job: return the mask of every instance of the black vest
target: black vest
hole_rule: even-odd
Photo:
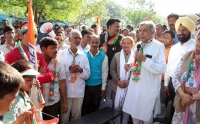
[[[116,53],[120,51],[121,51],[122,47],[121,49],[120,42],[122,38],[121,34],[119,37],[120,38],[118,38],[116,43],[112,45],[110,45],[108,44],[107,56],[108,58],[109,70],[108,79],[112,79],[110,73],[110,64],[113,57],[115,53]],[[100,48],[104,42],[105,44],[105,34],[100,34]],[[109,40],[113,37],[108,37],[108,41]]]

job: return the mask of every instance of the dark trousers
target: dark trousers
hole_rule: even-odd
[[[45,106],[42,111],[42,112],[47,113],[45,114],[43,114],[43,120],[49,120],[54,118],[47,115],[46,114],[48,114],[55,117],[59,117],[58,116],[60,113],[60,107],[61,109],[60,105],[60,101],[58,101],[58,102],[54,104],[49,106]]]
[[[175,93],[172,81],[172,77],[171,79],[170,77],[169,88],[170,95],[167,95],[167,97],[165,101],[166,101],[165,104],[167,105],[169,101],[173,101],[171,102],[173,103],[175,97]]]
[[[90,113],[95,111],[98,110],[100,103],[101,97],[100,97],[102,85],[100,84],[101,85],[93,86],[87,86],[86,84],[85,89],[85,93],[83,102],[82,111],[82,116],[83,116]]]
[[[160,96],[160,98],[161,104],[165,104],[165,98],[163,90],[164,92],[164,80],[162,80],[161,83]]]
[[[171,79],[170,77],[169,88],[170,95],[167,96],[165,105],[168,106],[169,104],[168,104],[170,100],[171,102],[171,106],[170,104],[171,107],[170,113],[168,113],[166,114],[169,115],[167,114],[171,115],[169,117],[170,121],[169,122],[173,121],[172,120],[172,118],[174,114],[175,109],[173,105],[175,96],[175,93],[172,81],[172,77]]]

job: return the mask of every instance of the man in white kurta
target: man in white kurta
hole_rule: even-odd
[[[159,99],[160,90],[161,84],[160,85],[161,75],[165,73],[166,69],[165,54],[165,48],[163,44],[153,38],[153,37],[155,30],[155,25],[153,22],[149,21],[145,21],[141,23],[140,22],[139,32],[140,40],[142,40],[136,44],[146,43],[146,44],[143,49],[143,54],[139,52],[137,52],[135,47],[135,59],[140,60],[142,61],[141,70],[140,76],[138,81],[132,81],[133,75],[132,73],[129,84],[127,93],[124,104],[123,111],[130,114],[132,116],[134,124],[138,124],[145,123],[143,124],[151,123],[153,123],[149,121],[152,120],[153,114],[153,109],[154,111],[154,116],[160,112]]]
[[[61,51],[59,52],[58,59],[59,60],[62,62],[63,62],[66,74],[66,81],[65,79],[66,84],[67,96],[67,100],[68,110],[66,114],[61,114],[61,123],[64,124],[68,123],[70,119],[71,122],[72,121],[77,119],[81,117],[81,113],[83,100],[84,96],[85,88],[85,80],[87,80],[89,78],[90,74],[90,67],[88,59],[86,54],[82,52],[78,49],[79,44],[80,46],[81,38],[81,34],[80,32],[76,30],[72,30],[70,33],[69,37],[70,43],[71,43],[69,48]]]

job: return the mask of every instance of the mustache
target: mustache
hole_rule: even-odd
[[[186,37],[186,35],[184,34],[180,34],[177,36],[181,36]]]

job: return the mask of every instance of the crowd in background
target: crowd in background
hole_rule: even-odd
[[[0,31],[1,36],[0,57],[1,62],[0,65],[0,115],[3,115],[1,121],[6,124],[19,124],[32,121],[33,113],[37,113],[38,117],[44,120],[50,120],[55,117],[59,118],[59,123],[64,124],[68,123],[103,107],[108,106],[123,112],[122,124],[127,124],[131,121],[134,124],[152,124],[155,118],[161,111],[161,105],[167,106],[170,101],[175,105],[171,109],[173,114],[170,119],[171,124],[190,124],[200,123],[199,103],[200,97],[199,89],[200,81],[199,75],[200,71],[200,18],[195,15],[189,15],[185,17],[179,17],[179,15],[172,13],[167,18],[168,26],[161,24],[155,24],[149,19],[143,21],[135,29],[130,25],[123,29],[120,28],[120,19],[109,19],[106,24],[100,28],[98,24],[94,24],[90,26],[83,25],[81,31],[74,29],[74,27],[62,27],[55,24],[52,30],[55,34],[55,38],[48,34],[43,34],[39,31],[41,26],[37,27],[35,31],[35,37],[38,69],[35,71],[29,60],[30,56],[28,41],[28,32],[27,22],[22,23],[21,27],[14,27],[5,23]],[[120,118],[117,118],[109,123],[120,124]],[[35,111],[41,109],[40,100],[38,98],[44,98],[43,106],[41,111]],[[38,97],[38,94],[43,96]]]

